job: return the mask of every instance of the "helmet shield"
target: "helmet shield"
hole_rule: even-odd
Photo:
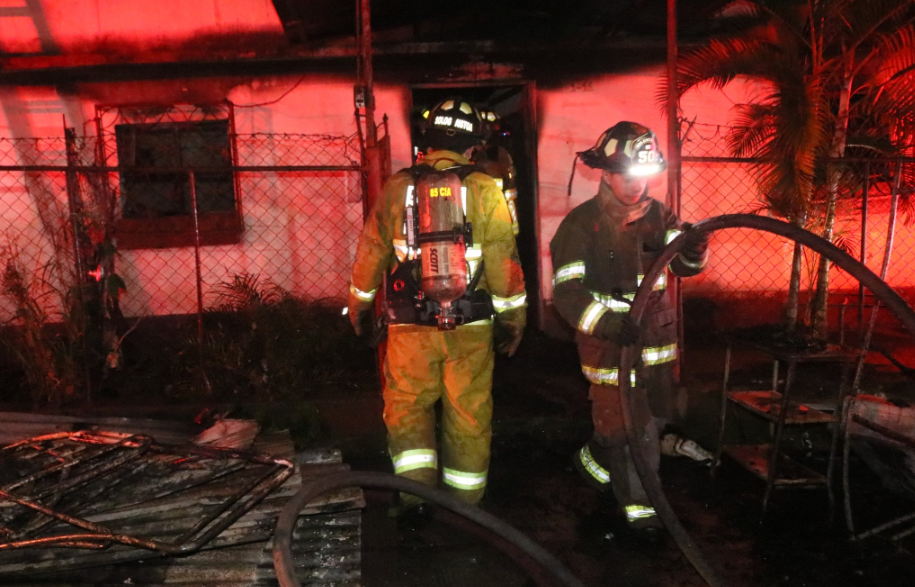
[[[578,153],[582,161],[589,167],[635,176],[651,176],[666,170],[666,162],[660,150],[656,136],[651,130],[641,124],[623,121],[605,131],[592,148]]]

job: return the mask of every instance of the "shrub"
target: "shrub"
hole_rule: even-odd
[[[255,275],[235,275],[231,282],[220,284],[218,304],[203,315],[204,334],[203,343],[199,349],[196,331],[185,334],[177,370],[184,376],[175,389],[179,394],[208,395],[217,398],[254,399],[271,401],[300,398],[332,386],[360,387],[374,384],[372,352],[353,335],[347,321],[340,313],[342,303],[332,300],[310,300],[295,296],[268,280],[263,282]]]

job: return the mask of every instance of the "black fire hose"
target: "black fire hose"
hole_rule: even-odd
[[[900,320],[913,336],[915,336],[915,311],[886,283],[864,265],[831,243],[812,233],[792,224],[770,218],[748,214],[734,214],[714,217],[694,224],[691,229],[707,233],[730,228],[748,228],[780,235],[811,249],[825,257],[858,280],[864,286]],[[679,521],[667,500],[656,472],[648,464],[639,435],[632,424],[634,412],[645,413],[649,411],[646,394],[632,393],[629,377],[620,376],[620,382],[625,426],[632,456],[643,485],[658,515],[680,548],[709,586],[716,587],[724,585],[708,564]],[[686,238],[685,234],[681,234],[665,247],[639,286],[629,312],[630,317],[636,325],[640,324],[653,285],[668,265],[680,251]],[[632,346],[622,347],[620,362],[620,373],[630,373],[634,360]]]
[[[583,583],[578,579],[557,559],[529,538],[509,525],[475,506],[460,501],[443,491],[405,478],[385,473],[367,472],[349,472],[335,474],[308,482],[290,499],[279,515],[274,535],[273,558],[277,577],[281,587],[301,587],[295,573],[295,564],[291,549],[293,530],[300,511],[305,505],[324,494],[335,490],[352,487],[370,487],[394,490],[418,496],[429,502],[447,509],[493,532],[518,548],[555,577],[560,585],[568,587],[584,587]]]

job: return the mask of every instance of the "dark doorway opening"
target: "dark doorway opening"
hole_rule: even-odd
[[[533,87],[529,84],[510,85],[474,85],[422,86],[412,88],[411,132],[412,144],[417,146],[420,137],[418,124],[422,111],[449,97],[458,97],[471,102],[478,108],[495,113],[499,120],[499,129],[490,137],[489,142],[502,147],[509,152],[513,160],[517,177],[516,182],[518,195],[516,201],[520,232],[516,238],[525,279],[528,303],[528,325],[540,325],[540,290],[538,233],[539,229],[536,219],[537,202],[536,139],[533,100]],[[415,160],[417,150],[413,147],[413,156]]]

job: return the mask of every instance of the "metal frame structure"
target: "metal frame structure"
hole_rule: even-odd
[[[852,404],[856,399],[850,395],[846,399],[843,411],[846,416],[846,421],[844,427],[844,439],[842,459],[844,504],[846,526],[852,541],[860,541],[873,536],[891,532],[889,539],[895,542],[915,533],[915,526],[912,522],[915,518],[915,510],[875,526],[867,530],[856,532],[853,517],[849,473],[849,461],[851,441],[851,434],[848,420],[876,434],[880,440],[890,446],[899,447],[909,450],[915,450],[915,437],[906,435],[881,425],[867,418],[852,413]],[[903,529],[899,528],[908,525]]]
[[[897,292],[871,270],[844,251],[818,236],[787,222],[749,214],[729,214],[706,219],[695,224],[692,229],[705,233],[731,228],[746,228],[783,236],[819,253],[847,272],[872,293],[902,324],[911,335],[915,336],[915,312]],[[645,393],[635,393],[628,377],[620,378],[621,397],[627,436],[634,463],[647,493],[659,516],[681,550],[710,587],[717,587],[724,584],[681,524],[665,495],[656,471],[650,465],[639,433],[634,426],[635,414],[650,412]],[[645,276],[633,300],[629,315],[636,325],[640,324],[648,303],[651,287],[644,284],[653,284],[683,247],[687,236],[683,233],[673,240],[662,250],[654,264]],[[634,346],[623,346],[621,352],[619,370],[628,373],[635,363]]]
[[[180,447],[157,444],[148,437],[115,433],[61,432],[31,438],[5,446],[0,453],[7,470],[30,471],[0,488],[0,552],[32,548],[105,549],[115,544],[146,551],[145,555],[185,555],[200,550],[293,475],[293,462],[238,450],[190,445]],[[188,515],[177,525],[173,520],[149,524],[149,513],[169,511],[163,499],[177,510],[189,505]],[[0,556],[0,574],[14,560]],[[111,560],[124,558],[112,551]],[[130,558],[144,558],[141,552]]]

